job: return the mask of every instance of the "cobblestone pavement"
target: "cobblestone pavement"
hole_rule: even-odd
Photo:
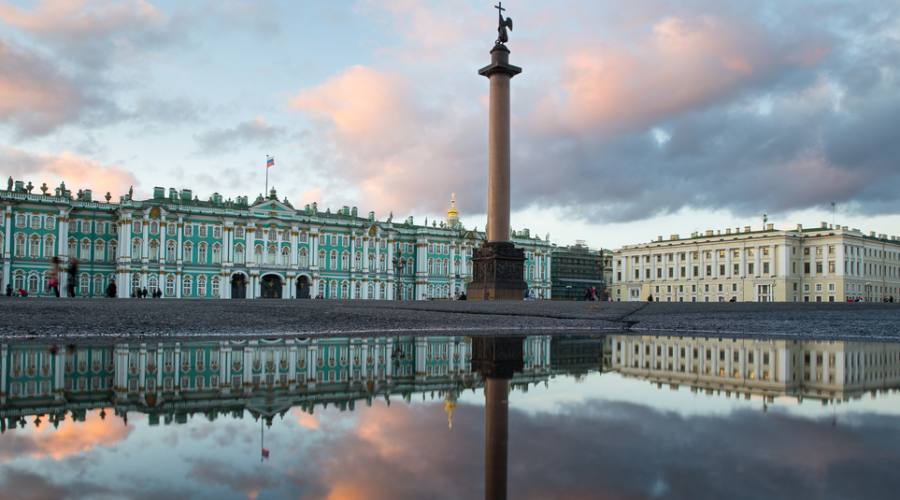
[[[835,338],[900,339],[900,304],[680,303],[611,303],[534,301],[512,302],[438,301],[422,302],[300,300],[211,300],[21,299],[1,297],[0,302],[0,337],[12,338],[154,336],[210,337],[240,335],[262,336],[339,334],[346,335],[415,333],[436,334],[560,333],[630,331],[635,333],[654,332],[706,335],[746,335]]]

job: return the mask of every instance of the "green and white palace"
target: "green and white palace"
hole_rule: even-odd
[[[274,189],[250,203],[246,195],[227,200],[216,193],[203,202],[189,190],[155,188],[152,199],[134,200],[130,192],[114,204],[108,192],[104,200],[94,200],[90,189],[73,193],[62,183],[58,188],[39,187],[10,178],[6,190],[0,190],[0,261],[2,265],[2,290],[9,284],[34,296],[51,296],[49,284],[53,256],[60,258],[64,266],[77,259],[78,269],[75,291],[78,296],[103,296],[111,282],[115,282],[119,298],[127,298],[146,288],[150,294],[159,289],[164,298],[305,298],[407,300],[448,299],[464,292],[472,274],[471,252],[484,240],[484,233],[462,226],[453,199],[446,220],[418,225],[412,220],[377,220],[373,211],[360,218],[355,207],[321,211],[315,202],[297,210],[286,198],[279,200]],[[532,237],[527,229],[512,233],[514,243],[525,250],[528,296],[550,299],[551,245],[547,238]],[[60,274],[63,293],[68,285],[65,273]]]

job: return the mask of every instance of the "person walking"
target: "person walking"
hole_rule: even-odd
[[[106,290],[106,296],[109,298],[115,298],[117,295],[117,288],[116,284],[114,280],[110,280]]]
[[[68,265],[67,270],[68,279],[67,290],[67,295],[72,298],[76,297],[76,284],[78,269],[78,260],[74,257],[70,259],[69,267]]]
[[[54,256],[51,260],[52,266],[49,275],[49,289],[54,292],[55,297],[60,298],[59,280],[60,270],[61,272],[60,265],[61,263],[59,258]]]
[[[12,285],[8,283],[6,286],[6,295],[7,297],[11,297],[13,294],[13,289]]]
[[[147,298],[148,296],[148,291],[146,287],[143,287],[141,291],[141,298]]]

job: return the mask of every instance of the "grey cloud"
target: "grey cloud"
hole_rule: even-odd
[[[262,146],[274,144],[278,141],[287,137],[287,131],[284,127],[267,124],[263,119],[258,119],[241,122],[230,128],[222,128],[212,129],[193,136],[198,145],[201,153],[211,155],[225,153],[247,145],[258,145]]]

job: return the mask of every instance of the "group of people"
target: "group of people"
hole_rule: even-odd
[[[146,298],[149,296],[153,298],[161,298],[163,295],[162,290],[157,289],[152,292],[148,292],[148,290],[145,286],[144,288],[136,290],[131,292],[131,298],[136,298],[141,299]]]
[[[585,287],[584,298],[585,301],[596,301],[600,300],[600,296],[597,290],[596,286]]]

